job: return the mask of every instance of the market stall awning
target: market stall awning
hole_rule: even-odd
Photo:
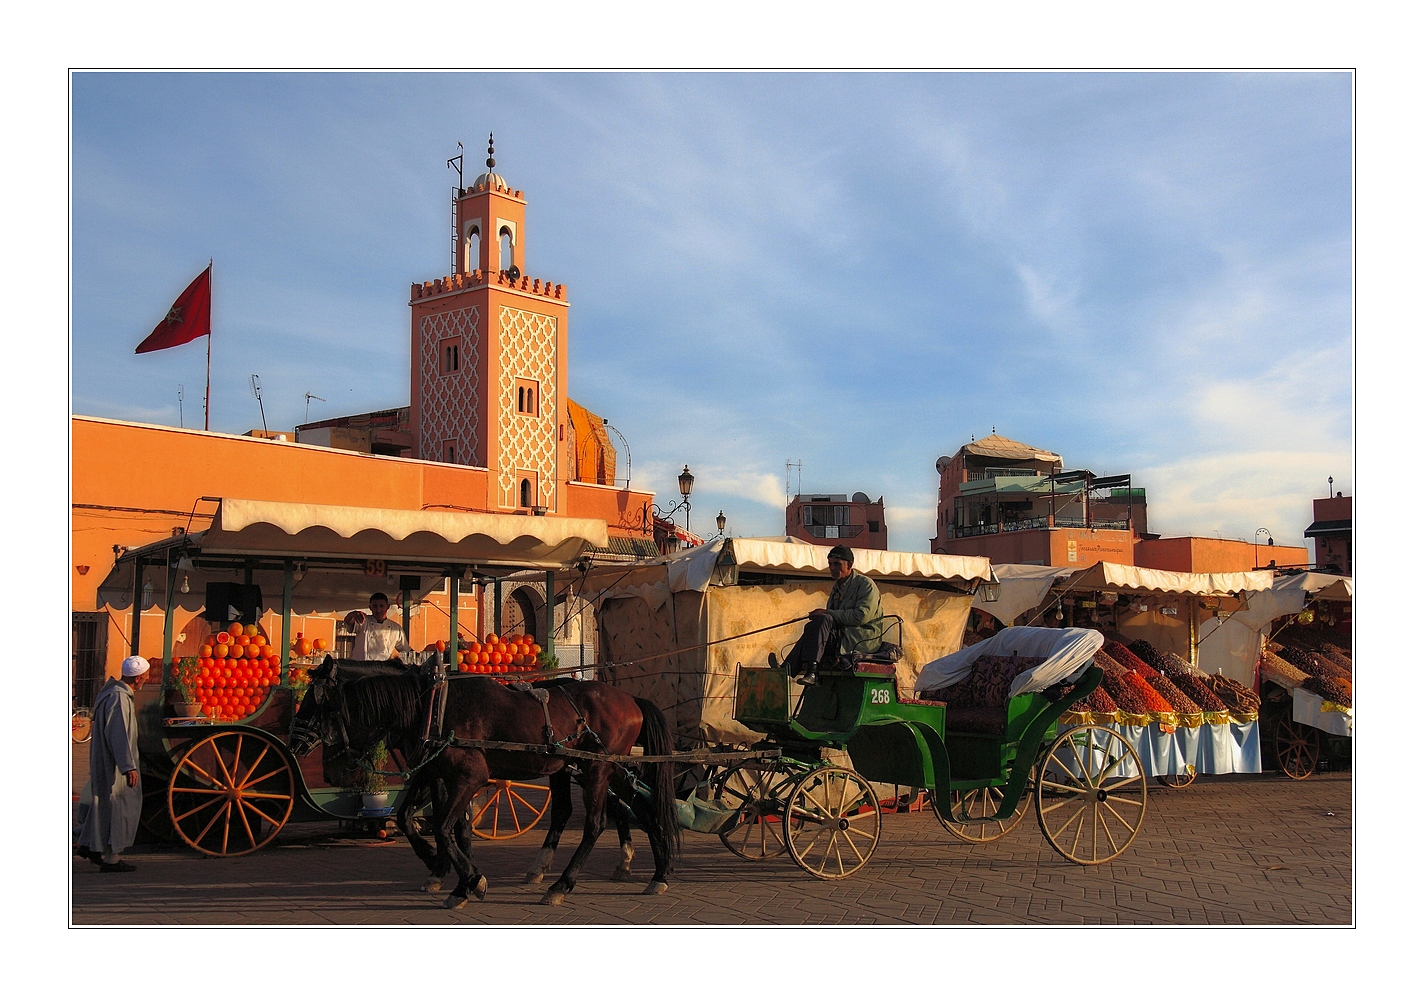
[[[1065,591],[1106,591],[1223,596],[1271,589],[1275,574],[1271,570],[1223,573],[1188,573],[1146,568],[1100,561],[1054,586]]]
[[[1342,601],[1353,601],[1353,577],[1320,572],[1301,572],[1303,573],[1283,577],[1277,580],[1273,588],[1281,593],[1300,592],[1309,600]]]
[[[1041,605],[1056,582],[1069,578],[1080,570],[1074,567],[1035,565],[1001,564],[992,568],[999,585],[996,593],[990,588],[980,588],[974,596],[973,607],[991,615],[1007,626],[1011,626],[1018,616]],[[992,601],[985,597],[997,594],[997,598]]]
[[[657,606],[672,592],[705,591],[709,585],[734,585],[743,573],[827,579],[829,547],[817,545],[729,537],[663,557],[622,564],[595,566],[581,585],[607,599],[638,595]],[[978,583],[992,580],[988,558],[856,549],[854,568],[876,580],[926,585],[961,585],[965,591]]]
[[[173,538],[124,553],[98,589],[99,607],[129,608],[135,595],[134,566],[141,560],[145,566],[139,584],[146,606],[165,606],[170,553],[174,561],[175,604],[192,611],[202,608],[208,582],[250,582],[261,587],[266,608],[279,608],[288,560],[294,565],[293,606],[299,614],[360,608],[374,591],[384,591],[394,600],[406,580],[415,599],[442,585],[449,566],[468,566],[479,572],[497,574],[532,568],[548,570],[567,566],[591,548],[608,544],[607,527],[603,520],[401,510],[223,499],[208,531]]]

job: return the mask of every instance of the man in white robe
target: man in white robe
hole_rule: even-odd
[[[93,795],[93,803],[80,835],[80,854],[99,865],[101,872],[131,872],[137,868],[118,857],[135,841],[142,805],[142,789],[139,769],[138,734],[133,694],[147,682],[150,665],[143,657],[131,656],[122,663],[121,678],[109,680],[100,690],[93,705],[93,730],[90,752],[90,779]]]

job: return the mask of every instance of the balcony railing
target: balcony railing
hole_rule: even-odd
[[[971,469],[967,471],[967,480],[972,481],[985,480],[1000,477],[1028,476],[1033,477],[1039,476],[1040,472],[1030,468],[992,467],[987,468]]]
[[[985,524],[954,528],[954,537],[971,537],[1028,530],[1046,529],[1049,525],[1046,517],[1040,517],[1035,519]],[[1095,520],[1092,525],[1092,529],[1128,531],[1130,525],[1128,520]],[[1083,519],[1058,516],[1054,519],[1056,527],[1084,529],[1088,528]]]
[[[816,526],[805,527],[812,536],[822,539],[847,539],[856,537],[865,529],[864,525],[842,524],[844,525]]]

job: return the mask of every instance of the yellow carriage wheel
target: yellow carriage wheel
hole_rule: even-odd
[[[284,754],[271,740],[250,732],[226,731],[208,736],[189,747],[178,760],[168,785],[168,812],[176,832],[189,846],[202,853],[220,857],[248,854],[271,842],[292,814],[296,780]]]
[[[493,840],[507,840],[521,835],[536,825],[548,809],[551,793],[549,784],[521,782],[498,779],[489,781],[475,796],[471,805],[471,824],[473,833],[482,838]]]

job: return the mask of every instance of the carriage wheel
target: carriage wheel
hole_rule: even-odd
[[[92,738],[92,711],[85,707],[79,707],[72,712],[71,723],[71,738],[74,743],[86,743]]]
[[[775,762],[748,761],[735,766],[717,779],[713,802],[738,811],[737,819],[731,827],[719,833],[720,841],[734,854],[751,861],[761,861],[781,854],[787,848],[780,829],[786,796],[797,778],[795,774],[782,771]]]
[[[935,809],[936,818],[945,829],[960,838],[973,843],[983,843],[1001,838],[1015,829],[1025,816],[1029,807],[1030,792],[1026,789],[1013,813],[1008,819],[983,824],[961,824],[953,820],[947,820]],[[968,815],[973,818],[989,818],[998,812],[1004,797],[1000,787],[986,787],[965,792],[957,791],[952,792],[950,799],[954,812],[958,812],[966,797]]]
[[[1119,734],[1108,728],[1086,724],[1064,732],[1052,743],[1042,763],[1034,796],[1039,826],[1052,847],[1070,861],[1084,865],[1102,864],[1121,854],[1136,837],[1146,816],[1147,782],[1135,749]]]
[[[521,782],[493,778],[473,798],[470,811],[473,834],[491,840],[507,840],[528,832],[542,817],[550,804],[551,790],[548,784]]]
[[[1182,789],[1191,785],[1197,777],[1198,773],[1195,765],[1189,764],[1185,773],[1170,775],[1157,776],[1156,780],[1161,786],[1172,789]]]
[[[1308,778],[1314,772],[1320,754],[1320,737],[1316,728],[1296,723],[1288,716],[1283,716],[1278,723],[1275,740],[1278,763],[1283,774],[1292,779],[1297,780]]]
[[[265,738],[238,730],[216,733],[189,747],[179,759],[168,785],[168,814],[179,835],[188,845],[205,854],[224,857],[250,853],[268,844],[285,824],[293,809],[296,780],[283,752]]]
[[[851,770],[838,767],[824,767],[809,773],[796,784],[787,798],[784,827],[786,842],[795,862],[814,877],[829,880],[843,879],[857,872],[871,858],[880,837],[882,816],[877,796],[868,782]]]

